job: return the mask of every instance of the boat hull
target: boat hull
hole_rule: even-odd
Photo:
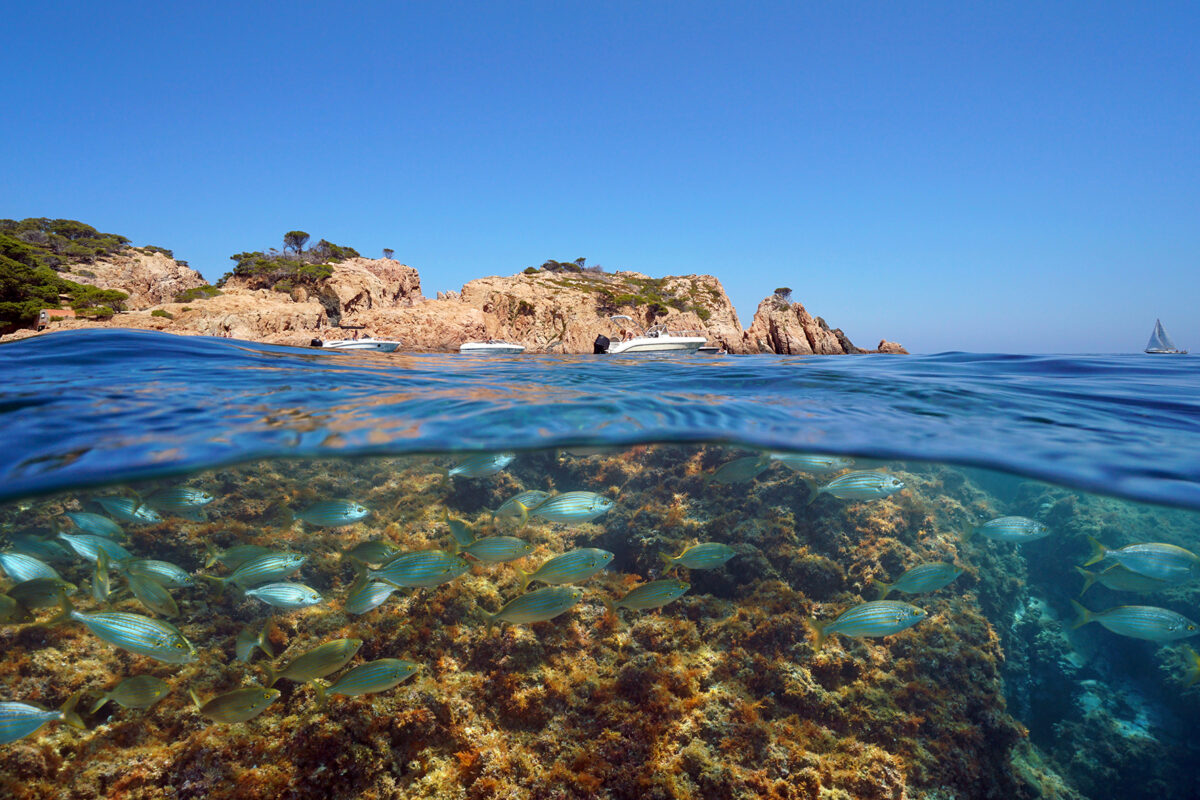
[[[327,349],[346,351],[389,352],[397,351],[401,343],[396,341],[391,341],[367,339],[358,340],[343,340],[323,342],[322,346]]]
[[[521,345],[508,343],[497,344],[477,342],[468,342],[460,346],[459,352],[466,354],[503,354],[512,355],[524,353],[525,347]]]
[[[657,337],[636,337],[627,341],[613,342],[608,346],[608,354],[634,354],[664,352],[694,353],[708,340],[703,337],[686,337],[661,336]]]

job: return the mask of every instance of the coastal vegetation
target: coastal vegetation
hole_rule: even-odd
[[[234,254],[229,258],[236,263],[234,268],[223,276],[215,285],[222,286],[232,277],[243,278],[251,289],[270,288],[286,292],[298,285],[314,285],[332,275],[334,263],[361,256],[354,248],[337,245],[323,239],[305,250],[310,235],[303,231],[288,231],[283,238],[283,249],[270,248],[266,251],[251,251]]]
[[[701,296],[706,290],[701,287],[675,285],[670,287],[670,278],[649,278],[623,274],[607,274],[601,265],[586,265],[586,258],[581,257],[569,262],[547,260],[539,267],[528,267],[522,273],[526,275],[555,274],[550,284],[566,289],[571,289],[595,294],[597,313],[613,314],[638,308],[647,308],[651,319],[666,315],[668,308],[695,313],[704,322],[712,316],[704,301],[716,299]]]
[[[74,220],[32,218],[18,221],[6,219],[0,220],[0,334],[33,324],[42,308],[70,307],[83,317],[106,318],[121,310],[128,294],[71,281],[59,274],[80,263],[93,263],[96,259],[113,254],[127,247],[129,241],[126,237],[100,232],[88,225]],[[88,270],[80,270],[81,275],[88,275]]]

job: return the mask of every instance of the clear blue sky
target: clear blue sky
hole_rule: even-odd
[[[722,279],[746,326],[758,301],[779,285],[862,345],[893,338],[920,352],[947,350],[1105,352],[1141,349],[1158,315],[1180,344],[1200,349],[1200,12],[1196,3],[558,3],[25,3],[7,7],[0,59],[7,112],[0,130],[0,217],[71,217],[143,243],[169,247],[212,280],[230,268],[229,254],[278,245],[283,232],[297,228],[375,256],[386,246],[419,270],[427,295],[487,274],[511,274],[548,258],[575,259],[657,274],[713,273]]]

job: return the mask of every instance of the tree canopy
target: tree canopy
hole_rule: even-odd
[[[313,285],[333,274],[333,264],[361,255],[351,247],[340,246],[323,239],[304,251],[303,247],[310,235],[302,231],[290,231],[284,235],[284,250],[250,251],[235,254],[229,257],[236,265],[217,282],[217,286],[223,286],[232,276],[246,279],[250,288],[273,288],[286,291],[299,284]]]
[[[70,281],[60,276],[53,267],[64,265],[67,259],[77,258],[89,261],[125,246],[126,237],[98,233],[94,228],[74,221],[36,219],[20,221],[0,220],[0,331],[5,333],[33,323],[42,308],[60,308],[64,302],[81,314],[86,316],[107,317],[122,309],[125,293]],[[76,246],[86,251],[86,255],[73,256],[70,248]]]

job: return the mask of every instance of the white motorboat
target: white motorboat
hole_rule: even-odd
[[[342,351],[354,351],[383,352],[388,353],[396,351],[400,346],[402,342],[369,338],[333,340],[328,341],[314,340],[314,345],[330,349]]]
[[[690,331],[668,331],[664,325],[652,325],[639,335],[617,341],[602,337],[605,342],[596,341],[595,351],[611,354],[633,354],[667,352],[694,353],[707,342],[707,338]],[[609,319],[633,321],[630,317],[623,315],[616,315]]]
[[[522,345],[501,340],[492,339],[486,342],[467,342],[460,345],[459,352],[470,354],[521,354],[526,348]]]

